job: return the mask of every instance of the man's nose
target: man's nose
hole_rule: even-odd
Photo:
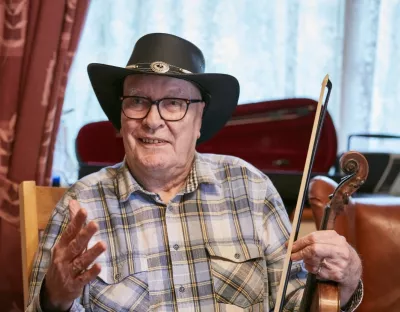
[[[158,110],[157,105],[151,105],[150,110],[146,117],[144,118],[144,122],[148,127],[152,129],[156,129],[160,127],[163,123],[164,125],[164,121],[161,117]]]

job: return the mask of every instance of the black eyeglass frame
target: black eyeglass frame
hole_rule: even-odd
[[[157,107],[158,112],[161,118],[165,121],[173,122],[182,120],[186,115],[189,108],[189,105],[193,103],[200,103],[205,101],[202,99],[193,99],[177,98],[167,97],[156,100],[152,100],[151,98],[139,96],[120,96],[121,104],[121,108],[125,116],[129,119],[137,120],[141,120],[147,117],[151,109],[152,105],[156,105]],[[162,100],[182,100],[186,102],[187,104],[186,110],[183,116],[179,119],[175,119],[171,120],[169,119],[165,119],[162,115],[160,111],[159,105]],[[148,100],[151,104],[149,107],[147,112],[144,117],[137,118],[129,117],[125,112],[123,108],[123,101],[128,98],[136,98]]]

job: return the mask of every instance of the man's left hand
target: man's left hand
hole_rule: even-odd
[[[356,289],[360,280],[362,271],[361,261],[356,251],[349,245],[344,237],[339,235],[336,231],[330,230],[313,232],[299,239],[293,244],[291,259],[294,261],[303,260],[307,271],[316,274],[318,278],[335,281],[339,283],[341,287],[341,301],[342,305],[346,304]]]

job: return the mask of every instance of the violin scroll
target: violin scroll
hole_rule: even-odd
[[[360,152],[350,151],[343,154],[340,160],[340,165],[343,172],[347,175],[342,179],[331,198],[330,207],[335,214],[340,214],[344,210],[344,206],[348,204],[349,199],[351,195],[357,191],[365,182],[369,172],[369,168],[368,163],[366,159]]]
[[[364,183],[368,175],[369,169],[368,163],[366,159],[363,155],[359,153],[354,151],[350,151],[342,155],[340,161],[341,169],[345,174],[350,175],[357,174],[357,179],[356,179],[358,183],[353,186],[358,188]]]

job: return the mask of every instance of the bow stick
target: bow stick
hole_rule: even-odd
[[[306,160],[302,178],[294,216],[292,226],[292,231],[288,243],[287,251],[283,267],[284,269],[281,277],[280,284],[275,305],[274,312],[281,312],[283,309],[286,292],[289,279],[289,273],[291,268],[292,262],[290,258],[293,244],[293,242],[297,240],[297,236],[300,228],[300,221],[302,216],[304,205],[306,191],[306,187],[309,183],[311,171],[315,156],[320,135],[326,113],[332,86],[331,82],[328,75],[326,75],[323,80],[319,99],[316,111],[310,140]],[[324,103],[323,102],[325,92],[325,88],[329,88]]]

